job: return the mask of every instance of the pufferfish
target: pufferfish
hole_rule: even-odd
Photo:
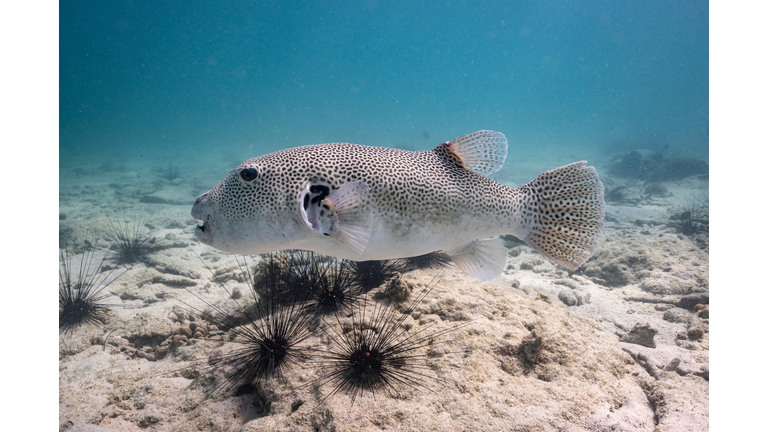
[[[502,167],[507,155],[507,139],[501,132],[481,130],[444,143],[428,151],[415,151],[341,143],[311,145],[286,149],[244,161],[217,186],[197,198],[190,214],[203,222],[195,228],[195,235],[202,243],[226,252],[244,254],[258,254],[288,249],[299,249],[356,261],[379,260],[417,256],[443,250],[460,269],[476,279],[490,282],[505,270],[506,250],[498,236],[512,234],[552,261],[569,269],[575,269],[586,261],[597,249],[602,236],[604,219],[604,188],[595,169],[582,161],[544,172],[529,183],[517,188],[511,188],[487,178]]]

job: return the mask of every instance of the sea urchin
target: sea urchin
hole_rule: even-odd
[[[334,325],[326,325],[326,332],[332,343],[328,351],[318,353],[307,363],[314,363],[322,373],[321,377],[310,383],[320,387],[329,382],[333,382],[333,389],[324,399],[342,391],[351,394],[352,405],[358,396],[365,392],[370,392],[374,397],[378,391],[382,390],[392,397],[397,397],[401,387],[430,389],[425,384],[426,380],[436,380],[433,376],[425,373],[428,368],[423,361],[427,355],[422,352],[435,339],[469,323],[465,322],[442,330],[428,332],[429,326],[410,333],[403,324],[406,319],[431,291],[438,281],[434,279],[402,314],[398,313],[392,302],[375,303],[373,307],[367,310],[364,302],[353,318],[351,330],[345,331],[338,315],[334,315],[336,321]]]
[[[227,292],[243,315],[238,317],[230,315],[212,304],[205,302],[218,316],[194,308],[206,319],[217,324],[220,329],[229,329],[229,338],[237,347],[208,361],[212,367],[222,367],[226,368],[224,381],[217,385],[206,397],[222,392],[232,392],[243,395],[258,380],[280,377],[285,371],[307,359],[306,348],[301,345],[310,335],[315,316],[305,311],[297,297],[283,298],[290,288],[285,285],[290,282],[279,268],[273,267],[280,265],[280,260],[274,260],[270,254],[262,259],[264,274],[261,282],[274,288],[260,292],[268,294],[260,296],[245,262],[238,264],[249,284],[251,296],[256,303],[250,308],[244,307],[221,282],[217,281]],[[188,290],[192,294],[200,300],[200,297]]]
[[[149,253],[153,251],[153,244],[158,233],[163,228],[154,228],[150,223],[152,214],[148,211],[144,210],[137,214],[132,222],[125,220],[119,222],[108,218],[108,223],[104,228],[106,237],[112,244],[113,258],[117,264],[132,264],[144,261]]]
[[[123,273],[111,278],[114,268],[104,272],[105,253],[95,270],[93,270],[95,248],[90,249],[82,255],[75,275],[72,263],[73,255],[65,243],[64,248],[60,250],[59,287],[59,333],[69,337],[75,328],[85,324],[105,325],[109,312],[108,306],[101,302],[111,295],[104,290]]]
[[[405,264],[399,260],[373,260],[369,261],[351,261],[349,264],[349,269],[353,276],[354,281],[359,287],[362,293],[366,293],[378,287],[402,273],[406,270]]]
[[[360,288],[356,283],[347,261],[336,258],[328,257],[311,252],[302,253],[299,265],[293,266],[296,277],[296,283],[308,296],[307,309],[318,316],[335,313],[350,314],[360,299]]]

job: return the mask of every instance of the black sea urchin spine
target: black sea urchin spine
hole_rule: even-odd
[[[463,323],[446,329],[430,332],[428,326],[410,334],[403,325],[404,321],[426,297],[436,285],[437,280],[433,280],[401,315],[391,302],[374,303],[374,307],[368,308],[364,302],[352,321],[352,330],[345,332],[339,317],[335,315],[335,325],[326,325],[326,333],[331,340],[331,347],[328,351],[316,353],[310,363],[315,365],[322,373],[321,377],[310,383],[319,387],[332,382],[333,390],[321,401],[341,391],[351,394],[352,404],[361,393],[370,392],[374,397],[378,391],[382,390],[392,397],[398,397],[400,388],[407,387],[412,389],[423,388],[430,389],[426,385],[427,380],[437,380],[432,375],[425,373],[429,369],[424,363],[427,356],[424,350],[437,338],[469,323]]]
[[[115,280],[123,274],[125,270],[113,277],[114,268],[104,272],[104,264],[107,254],[102,257],[94,271],[94,263],[95,247],[83,254],[76,274],[73,273],[72,258],[72,253],[65,243],[64,248],[60,250],[59,287],[59,331],[66,336],[70,336],[76,327],[87,324],[105,325],[109,312],[109,307],[101,302],[111,295],[104,290]]]
[[[255,381],[282,376],[285,371],[305,361],[307,357],[307,348],[301,346],[309,336],[314,320],[314,316],[306,312],[298,298],[287,299],[283,296],[289,291],[286,285],[290,281],[279,266],[279,260],[274,260],[271,253],[262,258],[264,274],[260,283],[269,285],[275,289],[265,290],[254,285],[254,276],[248,271],[244,257],[242,263],[238,262],[245,279],[249,281],[250,292],[255,303],[253,308],[244,308],[215,276],[217,281],[235,303],[243,315],[238,318],[225,313],[219,308],[203,300],[218,316],[193,307],[206,319],[215,323],[222,328],[231,328],[230,332],[231,342],[240,346],[229,353],[219,356],[208,362],[212,366],[226,368],[224,381],[216,386],[206,397],[221,393],[242,393],[242,389],[250,387]],[[269,295],[258,295],[259,291]],[[201,301],[200,297],[188,290]]]
[[[317,253],[304,251],[294,251],[291,255],[291,270],[293,274],[292,293],[307,301],[305,310],[318,316],[334,313],[349,314],[360,300],[361,289],[357,283],[347,261],[325,256]]]
[[[151,213],[145,210],[138,213],[132,223],[126,220],[122,221],[116,221],[110,218],[104,229],[106,233],[106,237],[112,244],[111,248],[114,253],[114,259],[117,264],[132,264],[144,261],[153,248],[151,246],[154,242],[156,236],[163,228],[150,228]]]
[[[366,293],[378,287],[387,282],[391,279],[406,271],[406,266],[404,262],[399,260],[373,260],[369,261],[349,261],[349,269],[355,283],[360,289],[361,293]]]
[[[447,266],[452,262],[451,258],[447,254],[440,252],[434,252],[419,256],[404,258],[403,260],[405,267],[405,271],[411,271],[419,269],[438,269]]]
[[[693,236],[697,234],[709,234],[709,194],[705,191],[699,191],[688,196],[680,212],[675,214],[672,218],[672,224],[678,232],[688,236]]]

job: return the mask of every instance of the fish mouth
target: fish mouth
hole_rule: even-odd
[[[198,224],[195,228],[194,232],[195,236],[201,243],[206,244],[210,244],[210,228],[208,223],[204,222],[202,224]]]
[[[206,208],[206,204],[207,198],[205,193],[196,200],[191,212],[191,216],[195,219],[202,221],[202,224],[198,224],[195,229],[195,235],[201,242],[205,243],[206,234],[210,234],[209,230],[210,226],[208,222],[209,213]]]
[[[201,224],[203,225],[198,224],[195,229],[196,233],[198,232],[205,233],[206,227],[205,223]]]
[[[202,217],[197,216],[193,214],[193,218],[203,221],[203,223],[202,224],[198,224],[195,228],[195,233],[196,237],[200,240],[202,240],[202,238],[201,238],[206,232],[207,227],[205,222]]]
[[[197,239],[204,243],[205,243],[206,238],[209,233],[209,225],[207,221],[207,215],[200,214],[193,211],[191,216],[195,219],[202,221],[202,223],[196,226],[194,232]]]
[[[206,223],[202,215],[198,215],[194,213],[192,213],[192,217],[195,219],[203,221],[203,223],[196,226],[196,230],[198,229],[202,231],[203,232],[205,232],[206,227]]]

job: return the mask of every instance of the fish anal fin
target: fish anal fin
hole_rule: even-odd
[[[474,241],[447,252],[457,266],[466,273],[475,278],[485,282],[489,282],[495,279],[502,274],[506,264],[506,249],[500,239],[496,238],[484,239]]]
[[[463,168],[484,176],[488,176],[498,171],[503,165],[507,156],[508,146],[506,137],[500,132],[485,130],[481,130],[460,137],[446,143],[440,145],[436,149],[443,149],[449,153]]]

